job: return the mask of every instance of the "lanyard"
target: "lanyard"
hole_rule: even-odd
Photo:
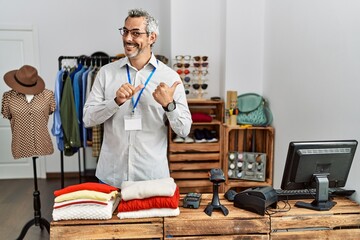
[[[132,112],[134,113],[136,107],[143,92],[148,83],[152,77],[156,69],[156,67],[154,67],[152,71],[148,77],[145,83],[143,88],[141,89],[139,94],[134,104],[133,96],[131,100],[133,105],[133,109]],[[130,74],[129,67],[130,66],[126,65],[127,70],[128,82],[131,84]]]

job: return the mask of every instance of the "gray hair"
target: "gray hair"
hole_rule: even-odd
[[[128,17],[124,20],[126,21],[129,17],[133,18],[140,17],[144,17],[146,21],[146,32],[149,34],[154,32],[157,35],[159,35],[159,28],[158,21],[153,17],[146,11],[141,9],[132,9],[128,11]]]

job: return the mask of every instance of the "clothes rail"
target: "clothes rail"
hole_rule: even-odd
[[[98,65],[104,65],[112,61],[117,60],[123,57],[122,55],[116,56],[90,56],[82,55],[80,56],[60,56],[58,59],[59,69],[61,69],[62,65],[62,60],[72,59],[77,61],[78,63],[82,62],[83,63],[90,63],[87,65],[90,65],[91,61],[105,61],[101,64],[99,63]]]
[[[63,59],[64,60],[72,60],[76,61],[77,64],[80,64],[89,66],[91,65],[102,66],[111,62],[119,59],[124,56],[120,55],[116,56],[93,56],[82,55],[78,56],[59,56],[58,59],[58,66],[59,70],[63,67],[64,63]],[[61,188],[64,188],[64,152],[60,151],[61,173]],[[79,182],[81,183],[82,179],[81,170],[81,160],[80,147],[78,151]],[[84,173],[86,176],[86,150],[85,146],[82,146],[83,163]]]

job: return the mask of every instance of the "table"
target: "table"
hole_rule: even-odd
[[[174,240],[185,239],[214,239],[218,240],[233,239],[252,239],[256,240],[283,239],[360,239],[360,207],[358,203],[344,197],[335,198],[336,204],[330,211],[317,211],[294,207],[296,200],[288,200],[291,208],[288,212],[276,212],[275,214],[263,216],[252,212],[234,207],[232,203],[224,199],[223,194],[220,194],[220,202],[230,211],[226,217],[220,210],[214,210],[211,216],[205,214],[204,209],[212,201],[212,194],[203,194],[201,204],[198,209],[182,208],[182,194],[180,202],[180,215],[176,217],[169,217],[134,219],[119,219],[115,214],[111,220],[78,220],[51,222],[50,233],[50,239],[170,239]],[[284,202],[278,201],[279,210],[283,207]],[[301,201],[313,201],[307,199]]]
[[[294,205],[297,200],[288,200],[292,210],[285,212],[280,212],[271,216],[271,228],[270,239],[279,240],[286,240],[291,238],[296,239],[340,239],[345,240],[356,239],[360,239],[360,208],[359,204],[344,197],[338,197],[333,200],[338,203],[333,208],[328,211],[316,211],[308,209],[295,207]],[[300,200],[306,202],[311,203],[312,199]],[[278,206],[281,206],[282,202],[278,202]]]

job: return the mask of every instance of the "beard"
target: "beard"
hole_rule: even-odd
[[[134,58],[136,57],[143,52],[143,48],[142,50],[139,45],[135,43],[129,43],[125,42],[123,43],[125,50],[125,53],[128,58]],[[131,50],[131,54],[128,50],[127,52],[126,49],[129,47],[133,48],[133,50]]]

